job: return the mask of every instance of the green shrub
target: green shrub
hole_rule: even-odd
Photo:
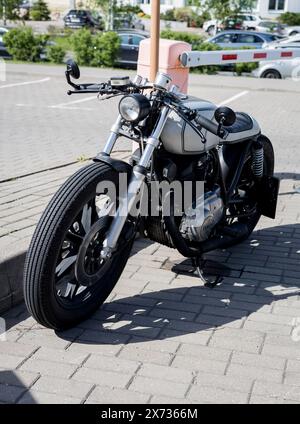
[[[96,35],[92,35],[90,31],[86,29],[81,29],[72,35],[71,39],[76,58],[79,65],[102,66],[107,66],[111,67],[114,66],[118,53],[120,44],[119,36],[114,32],[99,33]]]
[[[170,21],[176,21],[175,14],[175,8],[171,9],[169,9],[164,12],[166,13],[162,13],[160,16],[160,19]]]
[[[91,64],[94,66],[102,66],[113,67],[115,63],[118,53],[120,45],[120,39],[117,33],[113,32],[107,32],[102,34],[98,34],[95,38],[94,45],[94,56]]]
[[[31,61],[35,62],[40,60],[40,55],[45,47],[47,42],[48,38],[47,36],[38,35],[34,35],[32,28],[28,27],[18,27],[13,29],[12,29],[4,35],[4,42],[9,52],[15,60],[27,61]]]
[[[37,0],[33,5],[30,12],[30,16],[32,20],[37,21],[46,21],[50,20],[50,11],[48,8],[47,3],[43,0]]]
[[[91,33],[88,29],[83,28],[73,33],[71,37],[71,43],[73,47],[75,53],[76,59],[79,65],[90,65],[92,61],[94,56],[94,52],[93,37]]]
[[[283,24],[286,24],[290,26],[296,26],[300,25],[300,13],[296,13],[286,12],[281,15],[279,19]]]
[[[64,58],[66,53],[62,46],[58,45],[50,45],[47,49],[47,58],[51,63],[55,63],[58,64],[63,63]]]
[[[192,45],[192,50],[197,50],[199,45],[203,43],[204,39],[204,37],[200,35],[188,33],[189,32],[178,32],[167,29],[165,30],[161,31],[161,38],[165,39],[169,39],[186,42]]]

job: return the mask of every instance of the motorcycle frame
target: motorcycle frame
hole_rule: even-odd
[[[127,209],[128,214],[134,204],[147,174],[149,165],[155,150],[160,145],[160,137],[167,120],[170,109],[167,105],[163,106],[155,127],[150,136],[144,140],[146,145],[137,165],[132,168],[132,173],[129,184],[128,189],[126,194],[120,197],[119,201],[120,203],[106,237],[103,243],[103,248],[101,254],[102,259],[107,259],[111,257],[113,251],[116,247],[119,238],[128,216],[122,213],[125,204]],[[225,207],[227,207],[231,199],[235,187],[240,177],[246,157],[249,153],[252,143],[258,139],[259,136],[253,139],[243,140],[230,146],[227,143],[228,149],[235,150],[244,141],[245,145],[239,158],[238,164],[234,163],[235,171],[227,190],[226,177],[226,164],[220,160],[220,156],[218,155],[219,159],[221,191]],[[103,150],[95,160],[106,162],[113,166],[110,157],[116,142],[121,133],[122,119],[120,114],[111,129],[110,134]],[[225,144],[224,142],[220,141],[220,145]]]

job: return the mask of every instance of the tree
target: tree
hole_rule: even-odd
[[[116,10],[116,0],[94,0],[96,5],[99,6],[102,11],[104,15],[107,30],[113,30],[114,22],[114,17]]]
[[[7,19],[12,20],[20,19],[19,18],[18,14],[21,3],[21,0],[0,0],[0,18],[4,20],[4,25],[6,25],[6,21]]]
[[[43,0],[37,0],[33,5],[31,9],[30,15],[33,20],[38,21],[46,21],[50,20],[50,11],[48,7],[46,2]]]
[[[222,20],[229,16],[234,16],[239,14],[244,11],[251,11],[253,8],[256,2],[255,0],[221,0],[223,1],[217,0],[206,0],[205,6],[212,12],[216,19]]]

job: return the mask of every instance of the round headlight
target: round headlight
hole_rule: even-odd
[[[144,95],[138,94],[133,94],[131,95],[125,96],[120,100],[119,107],[119,111],[123,119],[130,122],[139,122],[145,119],[148,115],[150,111],[151,106],[149,100]]]

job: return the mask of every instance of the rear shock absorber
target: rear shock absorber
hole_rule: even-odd
[[[252,169],[253,173],[256,178],[260,178],[263,176],[264,166],[264,151],[263,146],[261,142],[257,140],[257,141],[253,143],[252,158]]]

